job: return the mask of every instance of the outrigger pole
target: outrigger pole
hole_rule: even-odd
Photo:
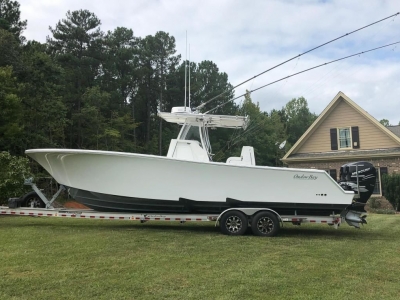
[[[228,90],[227,90],[216,96],[210,99],[196,107],[195,109],[198,110],[204,107],[205,105],[221,96],[233,90],[247,82],[254,79],[259,76],[270,71],[295,59],[299,57],[315,50],[333,42],[340,39],[348,36],[356,32],[376,24],[388,19],[392,17],[397,17],[400,13],[400,12],[398,12],[394,14],[382,19],[362,27],[350,32],[331,40],[313,48],[293,57],[285,61],[266,70],[244,81]]]

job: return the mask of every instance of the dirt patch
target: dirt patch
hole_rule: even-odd
[[[69,201],[63,204],[65,205],[62,205],[66,208],[72,208],[82,209],[86,209],[90,208],[82,204],[75,201]]]

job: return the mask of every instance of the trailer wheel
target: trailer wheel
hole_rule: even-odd
[[[40,198],[37,194],[37,193],[33,191],[23,196],[22,201],[22,206],[25,207],[44,208],[45,208],[45,204]]]
[[[253,217],[251,226],[252,230],[255,235],[267,237],[271,237],[276,235],[280,228],[280,224],[278,219],[276,215],[273,213],[267,211],[263,211],[258,213]]]
[[[248,227],[248,220],[247,216],[243,213],[239,211],[229,211],[222,216],[220,223],[220,227],[223,234],[230,235],[238,236],[239,235],[243,235],[246,231]]]

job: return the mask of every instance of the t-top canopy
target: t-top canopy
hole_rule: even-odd
[[[240,128],[246,129],[249,122],[249,117],[239,116],[215,115],[202,114],[194,113],[177,113],[159,112],[157,115],[166,121],[171,123],[184,124],[195,124],[207,127]]]

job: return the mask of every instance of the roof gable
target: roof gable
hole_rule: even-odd
[[[370,132],[379,137],[383,141],[380,146],[383,148],[398,147],[400,146],[400,138],[385,127],[344,94],[345,93],[339,92],[314,122],[301,137],[286,154],[282,159],[284,161],[294,154],[304,152],[312,152],[310,145],[317,145],[319,143],[325,147],[323,150],[319,148],[317,152],[324,152],[331,151],[330,148],[329,129],[325,128],[333,125],[333,129],[337,127],[358,126],[358,124],[354,124],[357,120],[363,124],[362,128],[368,127]],[[356,121],[346,119],[343,123],[339,124],[336,120],[340,118],[344,113],[353,115]],[[369,139],[371,144],[375,144],[373,135]],[[360,142],[361,146],[368,139],[364,139]],[[318,140],[318,136],[323,137],[322,139]],[[322,129],[325,134],[320,134]]]

